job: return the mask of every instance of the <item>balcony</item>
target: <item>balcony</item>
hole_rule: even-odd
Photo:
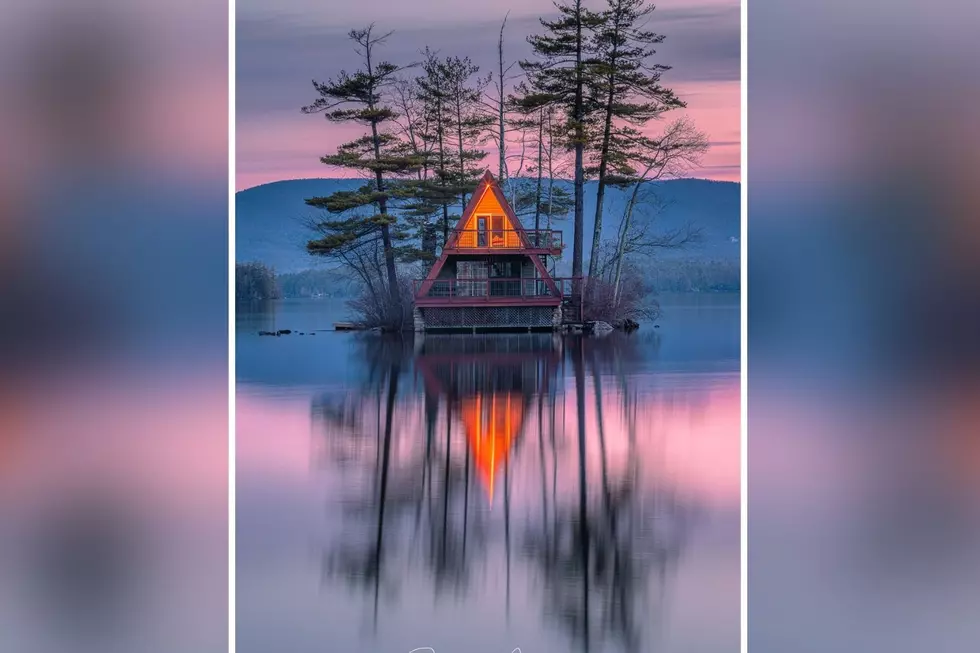
[[[558,305],[564,297],[570,296],[572,291],[572,279],[502,278],[486,278],[482,279],[458,279],[414,280],[414,287],[417,306],[476,305]]]
[[[484,253],[499,252],[508,250],[521,251],[555,256],[560,255],[563,249],[563,235],[561,231],[546,229],[537,230],[491,229],[486,230],[466,229],[458,232],[451,237],[446,249],[451,250],[466,250],[475,253]]]

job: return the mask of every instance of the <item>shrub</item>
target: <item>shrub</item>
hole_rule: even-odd
[[[418,275],[418,270],[411,267],[399,271],[398,281],[399,285],[400,307],[394,306],[384,280],[384,275],[373,275],[364,282],[359,283],[353,299],[348,301],[348,306],[355,315],[355,321],[361,326],[367,328],[378,328],[389,332],[412,330],[413,324],[414,291],[411,279]]]
[[[626,320],[655,319],[659,316],[659,304],[648,297],[644,279],[637,269],[630,267],[623,270],[618,297],[613,283],[601,278],[589,279],[583,294],[583,316],[585,321],[603,321],[616,325]]]
[[[401,299],[401,304],[400,308],[393,305],[387,292],[380,296],[373,294],[365,287],[352,299],[348,301],[348,305],[356,317],[355,320],[358,325],[367,328],[379,328],[384,331],[398,331],[411,330],[413,322],[412,314],[414,297],[410,281],[399,279]]]

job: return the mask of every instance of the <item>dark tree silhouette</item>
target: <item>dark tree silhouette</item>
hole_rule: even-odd
[[[560,16],[554,21],[539,19],[546,33],[527,37],[538,60],[521,61],[520,65],[526,74],[534,96],[525,99],[528,105],[539,104],[560,106],[567,114],[568,142],[574,151],[574,210],[572,275],[581,278],[583,270],[584,225],[583,198],[585,173],[584,158],[587,137],[586,124],[588,107],[586,95],[594,59],[590,50],[590,33],[603,21],[600,15],[585,8],[583,0],[573,0],[568,4],[554,3]],[[575,294],[577,303],[581,304],[581,284],[576,284]]]
[[[348,33],[363,61],[363,69],[350,73],[343,71],[336,77],[324,83],[312,81],[319,98],[301,110],[305,113],[322,113],[331,122],[352,122],[367,127],[370,131],[363,136],[340,146],[335,154],[321,157],[323,164],[359,171],[371,177],[371,182],[354,191],[339,191],[327,197],[309,198],[307,204],[335,214],[348,214],[344,219],[318,222],[311,225],[323,235],[307,244],[308,252],[318,255],[340,255],[350,264],[352,252],[359,258],[366,255],[362,250],[380,238],[385,269],[385,281],[392,323],[400,325],[403,318],[401,294],[397,278],[392,228],[396,221],[389,208],[392,192],[392,179],[416,172],[421,164],[409,147],[389,126],[399,114],[386,101],[382,91],[394,84],[402,68],[386,61],[378,61],[375,50],[391,34],[375,35],[372,26]]]
[[[602,233],[604,197],[607,184],[626,183],[620,178],[633,176],[629,154],[631,138],[629,129],[624,132],[619,128],[641,126],[668,111],[687,106],[671,90],[660,84],[662,73],[670,70],[669,66],[648,62],[656,52],[655,46],[664,41],[664,36],[643,28],[656,7],[645,0],[607,0],[608,8],[601,14],[602,21],[592,34],[592,46],[596,59],[589,80],[590,115],[597,116],[598,139],[589,141],[588,148],[596,157],[597,192],[592,247],[589,265],[589,277],[596,277]]]

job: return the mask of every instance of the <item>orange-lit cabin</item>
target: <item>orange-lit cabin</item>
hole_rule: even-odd
[[[553,328],[561,323],[562,298],[570,293],[569,280],[555,278],[548,272],[549,258],[560,255],[563,249],[561,232],[548,229],[526,230],[513,211],[494,177],[487,171],[475,190],[440,256],[425,279],[417,280],[415,284],[416,330],[464,328]]]

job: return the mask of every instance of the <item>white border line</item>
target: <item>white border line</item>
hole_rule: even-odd
[[[741,110],[740,155],[741,226],[740,243],[741,292],[740,383],[740,414],[741,418],[740,431],[741,436],[740,447],[741,466],[740,471],[741,524],[740,557],[740,647],[741,653],[748,653],[748,511],[748,357],[747,329],[748,325],[748,276],[747,272],[748,240],[748,194],[747,190],[748,172],[748,106],[747,95],[748,59],[747,36],[748,14],[748,0],[741,0],[740,40],[741,50],[740,64]]]
[[[228,170],[228,408],[228,516],[228,653],[235,653],[236,648],[236,472],[236,375],[235,302],[235,241],[236,142],[236,0],[228,0]]]

